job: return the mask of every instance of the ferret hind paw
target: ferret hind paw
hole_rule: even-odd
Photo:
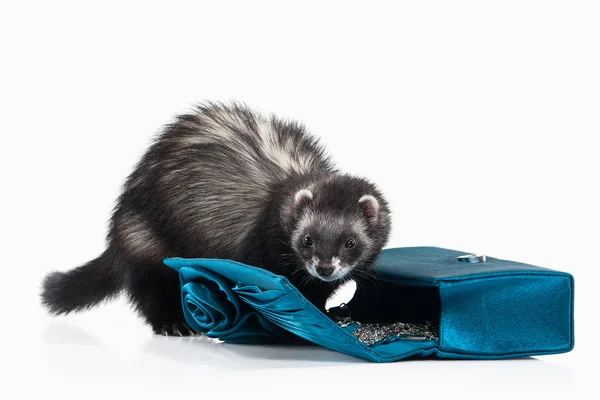
[[[193,330],[186,322],[175,322],[177,323],[167,324],[159,328],[154,328],[154,333],[159,334],[165,336],[174,336],[178,337],[191,336],[201,336],[202,334]]]

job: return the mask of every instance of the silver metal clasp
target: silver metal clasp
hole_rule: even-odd
[[[471,263],[475,263],[486,262],[486,257],[485,255],[477,254],[466,254],[468,255],[464,255],[457,257],[457,260],[461,262]]]

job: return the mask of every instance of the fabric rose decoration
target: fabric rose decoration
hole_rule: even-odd
[[[242,300],[235,289],[241,289],[222,276],[213,271],[201,268],[184,267],[180,269],[181,287],[183,311],[187,322],[194,330],[205,333],[208,337],[215,338],[232,343],[255,343],[280,342],[290,338],[290,334],[255,311]]]

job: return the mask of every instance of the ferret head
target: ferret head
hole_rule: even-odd
[[[322,281],[331,282],[350,279],[361,272],[370,268],[387,241],[390,229],[389,210],[385,201],[375,187],[364,179],[341,175],[336,175],[326,180],[310,184],[295,191],[288,210],[291,218],[290,231],[290,246],[294,251],[301,267],[309,274]]]

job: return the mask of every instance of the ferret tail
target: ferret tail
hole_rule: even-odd
[[[41,302],[53,314],[64,314],[75,311],[81,311],[93,307],[108,298],[116,296],[121,291],[121,280],[117,274],[117,268],[113,265],[115,258],[108,255],[108,250],[99,257],[83,265],[66,272],[53,272],[47,275],[42,284]]]

